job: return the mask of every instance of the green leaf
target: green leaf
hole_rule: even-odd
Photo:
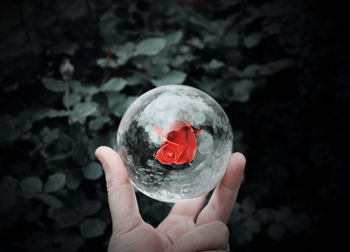
[[[40,136],[43,142],[47,145],[51,144],[51,143],[59,137],[59,133],[60,133],[58,128],[54,129],[49,129],[48,127],[44,127],[40,132]]]
[[[164,48],[166,44],[166,41],[162,38],[149,38],[143,40],[137,44],[135,50],[134,55],[143,55],[150,56],[158,54]]]
[[[82,218],[82,216],[77,213],[70,208],[66,206],[62,206],[64,207],[58,209],[50,208],[48,212],[48,216],[52,219],[56,221],[57,225],[61,228],[66,228],[74,226],[78,224]]]
[[[106,223],[98,219],[86,219],[81,223],[80,228],[80,230],[83,237],[87,238],[91,238],[96,237],[103,235],[106,227]]]
[[[252,214],[255,210],[255,205],[254,201],[250,198],[248,198],[250,197],[246,198],[242,201],[241,205],[241,209],[244,213],[250,215],[248,214]]]
[[[94,119],[89,122],[89,129],[92,130],[98,130],[102,128],[104,124],[105,124],[110,121],[110,118],[107,116],[103,117],[101,117]]]
[[[113,68],[117,67],[118,66],[115,60],[111,59],[101,58],[96,61],[96,64],[102,68],[108,67]]]
[[[23,179],[20,183],[20,187],[22,191],[25,195],[31,196],[35,194],[40,193],[42,190],[43,184],[40,178],[36,176],[32,176],[34,177],[30,177]]]
[[[174,70],[163,76],[158,79],[154,79],[152,80],[152,84],[155,86],[159,86],[177,84],[182,84],[186,78],[187,74],[183,72]]]
[[[240,80],[242,81],[238,81],[233,84],[233,95],[231,98],[232,101],[243,102],[245,102],[249,100],[251,91],[253,90],[254,86],[254,84],[252,80]]]
[[[64,81],[48,77],[41,78],[45,88],[50,91],[55,92],[64,92],[65,90],[65,85]]]
[[[260,67],[259,72],[262,75],[272,75],[288,67],[292,64],[292,60],[286,59],[280,59],[282,60],[277,60],[263,65]]]
[[[258,45],[260,42],[262,38],[262,34],[260,32],[256,32],[256,33],[251,34],[248,36],[244,38],[243,43],[247,48],[252,48]]]
[[[101,90],[104,91],[111,91],[118,92],[122,90],[127,84],[128,83],[124,80],[126,79],[120,78],[115,77],[113,78],[112,78],[106,82],[101,86]]]
[[[280,224],[276,223],[271,223],[273,224],[270,224],[267,230],[268,235],[272,238],[272,239],[277,240],[281,239],[285,234],[286,230],[284,226]]]
[[[53,208],[61,208],[63,206],[62,202],[55,197],[51,195],[47,194],[41,194],[36,197],[44,203]]]
[[[236,232],[235,236],[236,236],[239,243],[246,243],[250,241],[253,237],[254,234],[260,232],[261,228],[261,227],[260,223],[256,220],[252,218],[248,218],[241,223],[240,224],[238,229]]]
[[[90,216],[95,214],[101,209],[102,205],[101,201],[97,200],[87,200],[83,202],[81,209],[84,215],[86,216]]]
[[[209,64],[204,65],[204,67],[207,71],[219,69],[220,67],[224,66],[224,63],[215,59],[212,59],[209,63]]]
[[[75,52],[79,47],[78,43],[66,40],[63,40],[57,45],[52,49],[58,54],[63,54],[74,55]]]
[[[95,162],[92,162],[83,168],[83,174],[85,178],[91,180],[95,180],[101,177],[103,173],[102,170],[101,165],[99,163]]]
[[[116,50],[116,53],[118,57],[118,61],[117,61],[119,65],[122,65],[126,63],[130,58],[133,54],[134,53],[135,45],[133,42],[127,42],[126,44],[120,47]]]
[[[285,221],[286,227],[287,227],[289,231],[294,232],[296,233],[306,231],[309,227],[311,222],[310,219],[311,218],[307,215],[302,213],[296,215],[290,216],[290,218]]]
[[[179,43],[183,36],[183,32],[181,30],[170,34],[165,37],[166,42],[168,46],[173,45]]]
[[[66,185],[68,189],[74,190],[78,188],[80,184],[80,179],[79,177],[72,174],[70,174],[67,176],[67,180]]]
[[[122,94],[114,92],[108,92],[106,93],[108,100],[108,106],[111,112],[117,116],[120,117],[122,117],[125,112],[132,103],[133,102],[134,102],[137,97],[132,96],[128,97]]]
[[[80,101],[82,97],[80,94],[74,93],[70,93],[68,97],[65,94],[62,98],[62,101],[66,108],[70,107],[80,102]]]
[[[16,118],[9,115],[0,115],[0,121],[2,122],[0,126],[0,138],[5,142],[12,142],[16,140],[16,139],[20,137],[21,133],[17,126],[17,120]]]
[[[86,117],[92,114],[96,111],[98,104],[94,102],[86,102],[82,103],[78,103],[74,105],[73,110],[73,115],[77,116],[81,118]]]
[[[44,191],[49,193],[58,191],[59,190],[63,188],[66,182],[66,175],[62,173],[55,173],[57,174],[50,175],[47,180],[45,184]]]
[[[2,202],[0,205],[0,211],[5,211],[9,210],[16,205],[16,196],[15,189],[17,184],[17,180],[14,178],[10,176],[6,176],[1,180],[0,185],[0,201]]]
[[[39,120],[45,118],[51,118],[62,117],[67,116],[71,114],[71,111],[61,110],[49,109],[45,109],[43,110],[35,111],[33,114],[34,121],[35,120]]]

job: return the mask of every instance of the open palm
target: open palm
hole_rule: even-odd
[[[140,251],[146,252],[151,251],[177,251],[186,252],[215,250],[216,251],[226,251],[228,244],[228,240],[229,232],[226,223],[236,199],[245,166],[245,159],[243,155],[239,153],[233,154],[231,158],[226,172],[223,178],[213,193],[211,198],[206,206],[202,210],[206,195],[192,200],[175,204],[167,217],[155,228],[144,222],[139,212],[136,196],[123,163],[118,154],[112,149],[108,147],[99,147],[96,151],[96,155],[102,164],[106,178],[109,204],[112,217],[113,229],[113,233],[109,245],[109,251],[135,252]]]

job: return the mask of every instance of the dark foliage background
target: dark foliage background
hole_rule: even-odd
[[[345,241],[347,224],[345,203],[348,181],[346,174],[349,145],[348,122],[350,66],[346,35],[347,10],[340,1],[234,0],[207,1],[157,0],[72,0],[1,1],[0,78],[1,165],[0,176],[0,195],[1,251],[102,251],[106,249],[111,229],[111,225],[102,170],[94,156],[94,149],[100,145],[114,146],[115,133],[122,115],[136,97],[155,86],[173,83],[192,85],[209,93],[223,106],[231,121],[235,136],[235,151],[242,151],[248,159],[245,177],[238,200],[228,224],[231,232],[230,242],[232,251],[313,251],[317,248],[336,250]],[[141,214],[147,222],[157,226],[172,206],[151,199],[137,192]],[[72,78],[61,76],[60,65],[66,57],[75,68]]]

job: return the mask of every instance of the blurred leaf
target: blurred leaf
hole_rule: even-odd
[[[77,93],[87,95],[93,95],[99,92],[100,91],[99,88],[96,87],[91,85],[82,85],[79,81],[73,80],[72,79],[69,83],[71,88],[73,91],[73,93]]]
[[[240,224],[238,230],[236,234],[238,242],[241,243],[246,243],[250,241],[253,237],[254,234],[260,232],[261,228],[260,223],[256,220],[252,218],[247,218]]]
[[[135,44],[132,42],[127,42],[127,43],[117,49],[116,52],[118,58],[117,63],[118,61],[118,65],[122,65],[126,63],[133,55],[135,47]]]
[[[275,217],[276,221],[277,221],[281,223],[285,223],[291,218],[292,212],[290,208],[288,207],[282,207],[282,208],[276,211],[275,212]]]
[[[55,173],[57,174],[50,175],[47,180],[45,184],[44,191],[49,193],[58,191],[59,190],[63,188],[66,182],[66,175],[62,173]]]
[[[83,173],[85,178],[91,180],[95,180],[101,177],[103,173],[102,169],[100,164],[96,162],[92,162],[83,168]]]
[[[75,190],[78,188],[79,188],[80,182],[80,178],[77,176],[72,174],[68,174],[67,179],[66,185],[68,189]]]
[[[124,95],[114,92],[108,92],[106,93],[108,100],[108,104],[110,111],[114,114],[119,117],[122,117],[125,112],[132,103],[138,97],[131,97],[133,96],[128,97]]]
[[[303,214],[294,215],[287,219],[285,223],[288,230],[296,233],[305,231],[309,229],[311,223],[310,218],[308,215],[301,213]]]
[[[47,194],[41,194],[36,197],[41,200],[44,203],[53,208],[61,208],[63,205],[63,203],[55,197],[51,195]]]
[[[259,73],[262,75],[271,75],[276,73],[288,67],[292,64],[292,61],[288,59],[282,59],[276,61],[270,62],[261,66]]]
[[[48,118],[63,117],[67,116],[71,114],[71,111],[62,110],[48,109],[43,109],[45,110],[35,111],[33,116],[35,120],[39,120],[44,118]]]
[[[88,159],[86,153],[87,155],[87,144],[85,140],[83,139],[76,141],[72,144],[72,157],[75,163],[82,165],[86,164],[86,163]]]
[[[23,193],[28,196],[32,196],[42,191],[43,185],[43,184],[40,178],[35,176],[31,177],[30,177],[23,179],[20,183],[20,187]]]
[[[96,130],[94,131],[98,130],[102,128],[104,124],[108,123],[110,120],[111,119],[107,116],[103,116],[105,117],[99,117],[94,119],[89,122],[89,129],[92,130]]]
[[[245,102],[249,100],[251,91],[253,90],[254,86],[254,85],[253,81],[249,80],[240,80],[242,81],[238,81],[233,84],[233,95],[231,99],[233,101],[241,102]]]
[[[66,40],[63,40],[53,48],[56,53],[59,54],[63,54],[74,55],[75,52],[79,47],[78,43]]]
[[[49,129],[48,127],[44,127],[40,132],[41,139],[42,139],[44,143],[48,145],[50,144],[59,137],[59,129]]]
[[[191,39],[188,41],[189,44],[200,49],[203,49],[204,47],[204,43],[199,38],[195,37]]]
[[[106,227],[106,223],[98,219],[86,219],[81,223],[80,228],[80,230],[83,237],[90,238],[92,238],[100,236],[104,234],[104,231]]]
[[[118,66],[115,60],[111,59],[101,58],[96,61],[96,64],[102,68],[108,67],[112,68],[116,68]]]
[[[261,65],[255,64],[251,64],[247,66],[238,74],[236,74],[240,77],[249,78],[255,77],[259,74],[260,74]]]
[[[183,36],[183,32],[181,30],[170,34],[165,37],[166,42],[168,46],[173,45],[179,43]]]
[[[56,79],[49,77],[48,77],[41,78],[45,88],[50,91],[55,92],[64,92],[65,90],[65,85],[64,81]]]
[[[209,63],[204,65],[204,67],[207,71],[219,69],[219,68],[224,66],[225,64],[222,62],[215,59],[212,59]]]
[[[168,85],[177,84],[182,84],[186,78],[187,74],[183,72],[174,70],[157,79],[153,79],[152,82],[153,85],[158,86]]]
[[[285,234],[286,231],[284,226],[280,224],[276,223],[273,223],[269,225],[267,231],[268,234],[272,239],[277,240],[281,239]]]
[[[252,214],[255,210],[255,204],[253,200],[250,198],[248,197],[244,199],[241,203],[240,207],[242,211],[246,214]]]
[[[101,86],[101,90],[104,91],[111,91],[118,92],[122,90],[127,84],[127,83],[124,78],[120,78],[114,77],[116,78],[112,78],[106,82]]]
[[[82,209],[81,208],[82,212],[85,216],[90,216],[95,214],[101,209],[102,205],[101,201],[97,200],[86,200],[83,202]]]
[[[84,102],[82,103],[78,103],[74,105],[72,113],[75,116],[82,118],[84,118],[92,114],[96,111],[98,104],[94,102]]]
[[[71,107],[71,106],[76,104],[79,103],[82,97],[80,94],[74,93],[70,93],[68,97],[64,95],[62,98],[62,101],[66,108]]]
[[[0,185],[0,201],[2,202],[0,205],[0,211],[5,211],[9,210],[16,205],[16,195],[15,190],[17,183],[17,179],[14,178],[10,176],[6,176],[1,180]]]
[[[55,220],[59,228],[66,228],[74,226],[78,224],[82,218],[82,216],[77,213],[70,208],[66,206],[62,206],[64,207],[56,209],[53,208],[49,209],[49,210],[48,214],[51,219]]]
[[[9,115],[0,115],[0,119],[2,123],[1,122],[0,129],[0,135],[1,139],[5,142],[10,141],[15,141],[16,139],[20,137],[21,133],[18,129],[17,127],[17,123],[16,118],[13,117]]]
[[[162,38],[149,38],[143,40],[137,44],[135,50],[134,55],[143,55],[150,56],[158,54],[164,48],[166,44],[166,41]]]
[[[252,48],[258,45],[260,42],[262,38],[262,34],[260,32],[256,32],[256,33],[251,34],[248,36],[244,38],[243,43],[247,48]]]

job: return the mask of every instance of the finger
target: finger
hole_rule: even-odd
[[[177,240],[174,243],[167,251],[176,252],[191,252],[195,251],[216,250],[222,250],[226,249],[228,245],[229,232],[227,227],[224,223],[217,221],[214,222],[208,223],[197,227],[186,233]]]
[[[226,252],[229,250],[207,250],[205,251],[200,251],[203,252]]]
[[[169,216],[176,215],[187,217],[194,220],[198,215],[203,206],[204,202],[206,198],[207,194],[197,197],[197,198],[182,202],[176,203],[173,207],[169,214]]]
[[[205,201],[206,195],[183,202],[176,203],[166,218],[159,224],[157,228],[156,228],[158,232],[162,234],[166,234],[167,239],[165,241],[166,243],[170,244],[175,240],[179,238],[183,234],[194,228],[195,224],[195,220],[197,217]],[[172,228],[176,225],[176,229]]]
[[[206,206],[199,215],[197,220],[196,225],[200,225],[214,221],[221,221],[226,223],[229,217],[234,204],[235,203],[240,186],[242,180],[244,168],[245,168],[246,160],[243,154],[239,153],[235,153],[231,156],[228,167],[225,174],[223,178],[212,194],[211,198]]]
[[[102,146],[95,151],[96,156],[102,164],[105,175],[108,195],[108,200],[112,218],[113,226],[113,231],[118,233],[121,232],[127,232],[142,223],[142,218],[140,216],[135,193],[129,179],[128,174],[120,157],[114,150],[108,147]]]

